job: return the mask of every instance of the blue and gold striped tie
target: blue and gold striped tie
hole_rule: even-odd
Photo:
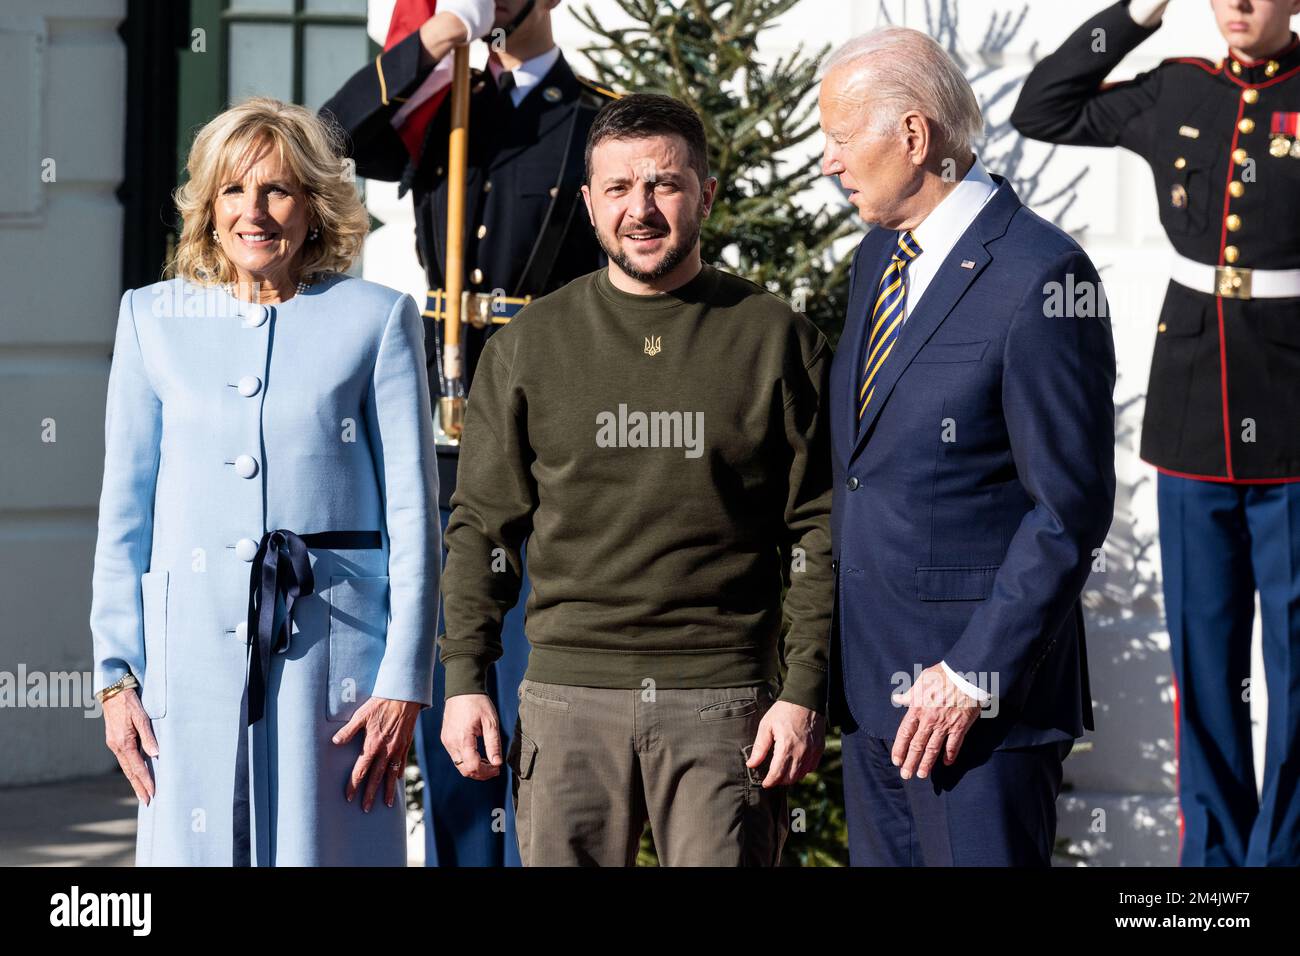
[[[871,329],[868,342],[867,358],[864,364],[863,378],[858,397],[859,408],[858,417],[861,422],[874,392],[874,383],[879,371],[897,342],[903,322],[907,288],[905,271],[908,264],[923,252],[910,230],[899,234],[898,247],[882,276],[878,288],[878,296],[872,311]]]

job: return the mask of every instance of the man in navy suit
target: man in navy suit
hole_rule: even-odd
[[[874,225],[854,255],[848,315],[832,371],[830,400],[835,481],[832,527],[836,598],[831,715],[843,726],[844,780],[853,865],[1049,865],[1064,756],[1092,722],[1080,594],[1103,545],[1113,515],[1114,351],[1100,278],[1087,256],[1069,236],[1022,205],[1008,181],[988,173],[970,148],[983,127],[978,103],[958,67],[934,41],[918,31],[890,27],[849,42],[829,59],[820,94],[821,122],[827,138],[822,172],[837,176],[863,219]]]

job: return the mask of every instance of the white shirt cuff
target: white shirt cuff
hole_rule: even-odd
[[[977,701],[982,705],[988,705],[991,701],[991,694],[973,684],[958,674],[949,667],[946,662],[941,660],[940,664],[949,679],[968,696]]]

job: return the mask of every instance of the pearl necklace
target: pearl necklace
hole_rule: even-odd
[[[314,274],[309,274],[296,284],[296,294],[302,294],[313,284],[314,278]],[[222,288],[233,298],[238,298],[237,294],[237,287],[235,283],[225,283]]]

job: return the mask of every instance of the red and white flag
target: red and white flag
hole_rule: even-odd
[[[413,159],[418,160],[427,127],[449,90],[453,75],[453,57],[447,56],[442,59],[416,90],[394,115],[391,121]],[[384,49],[389,50],[414,32],[435,13],[436,0],[397,0],[390,21]]]

